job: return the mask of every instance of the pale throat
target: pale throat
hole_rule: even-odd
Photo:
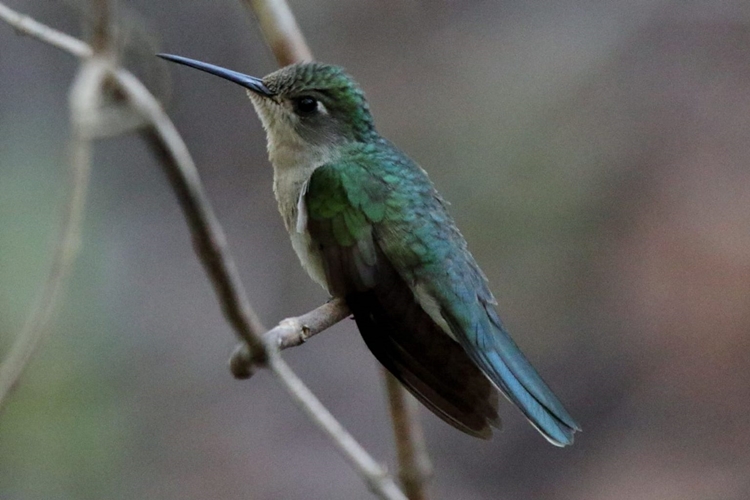
[[[266,131],[268,156],[274,170],[273,191],[278,204],[278,208],[291,239],[292,245],[303,267],[314,281],[318,282],[323,288],[328,289],[320,255],[311,239],[306,227],[306,213],[302,196],[313,172],[319,167],[334,160],[335,148],[331,145],[319,146],[308,143],[298,135],[287,117],[283,116],[279,105],[271,104],[250,96]]]
[[[275,133],[269,133],[267,146],[270,161],[274,170],[274,192],[287,229],[292,232],[297,225],[297,208],[302,191],[315,169],[333,160],[333,148],[327,147],[316,147],[303,142],[297,137],[280,137]]]
[[[297,206],[302,189],[316,168],[330,161],[332,157],[332,148],[313,145],[302,139],[295,130],[292,122],[294,118],[289,116],[283,105],[269,99],[247,92],[266,132],[268,156],[274,170],[274,193],[287,230],[291,233],[296,227]]]

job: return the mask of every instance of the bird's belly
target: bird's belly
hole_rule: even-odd
[[[291,243],[303,267],[310,277],[328,291],[327,281],[326,279],[321,256],[314,244],[307,230],[299,231],[292,230],[290,233]]]

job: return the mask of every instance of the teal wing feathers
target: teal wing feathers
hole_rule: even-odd
[[[319,168],[311,176],[305,200],[308,216],[307,228],[320,253],[330,293],[347,298],[365,342],[376,357],[421,401],[443,419],[467,433],[488,438],[491,426],[498,426],[496,393],[492,384],[514,403],[549,441],[558,445],[569,445],[578,426],[508,335],[494,308],[495,302],[481,271],[467,249],[466,244],[425,172],[384,140],[376,144],[355,145],[346,150],[339,161]]]
[[[307,227],[321,255],[329,290],[333,295],[345,297],[353,313],[362,337],[373,354],[414,396],[445,421],[468,434],[484,438],[491,437],[491,426],[499,425],[497,414],[497,393],[492,385],[459,345],[444,333],[421,308],[409,287],[396,271],[378,243],[378,227],[383,224],[394,191],[388,182],[397,180],[371,177],[369,163],[355,157],[346,162],[321,167],[312,176],[306,193]]]

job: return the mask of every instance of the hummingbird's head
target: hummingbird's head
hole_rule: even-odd
[[[296,149],[310,147],[315,149],[328,148],[346,142],[364,142],[375,134],[373,120],[364,94],[355,81],[340,67],[318,63],[301,63],[290,65],[261,78],[254,77],[209,64],[178,56],[159,54],[162,58],[208,72],[238,84],[248,89],[248,93],[268,135],[269,149],[286,148]]]
[[[322,143],[335,143],[345,141],[366,141],[374,132],[374,124],[364,94],[355,81],[339,67],[317,63],[300,63],[285,67],[264,77],[262,81],[266,88],[270,91],[270,95],[250,90],[249,94],[267,131],[274,129],[287,129],[287,133],[297,134],[306,142],[318,145]]]

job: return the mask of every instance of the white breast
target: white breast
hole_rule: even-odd
[[[290,233],[292,245],[303,267],[311,278],[328,291],[327,281],[325,277],[325,273],[323,268],[321,255],[314,247],[308,232],[299,233],[295,231]]]
[[[304,155],[294,154],[298,151],[283,150],[279,148],[270,153],[271,160],[274,166],[274,193],[286,228],[289,234],[294,249],[303,267],[313,280],[320,284],[324,289],[328,290],[327,283],[320,253],[312,241],[307,228],[307,213],[304,198],[309,180],[315,169],[329,161],[330,156],[322,152],[312,156],[308,147]]]
[[[314,170],[334,159],[334,149],[332,145],[315,145],[304,141],[294,130],[292,122],[294,116],[284,112],[283,105],[250,93],[251,99],[267,133],[269,158],[274,168],[274,193],[286,228],[289,233],[293,247],[303,267],[313,280],[317,282],[327,290],[327,286],[320,253],[313,243],[308,232],[304,196],[307,184]]]

